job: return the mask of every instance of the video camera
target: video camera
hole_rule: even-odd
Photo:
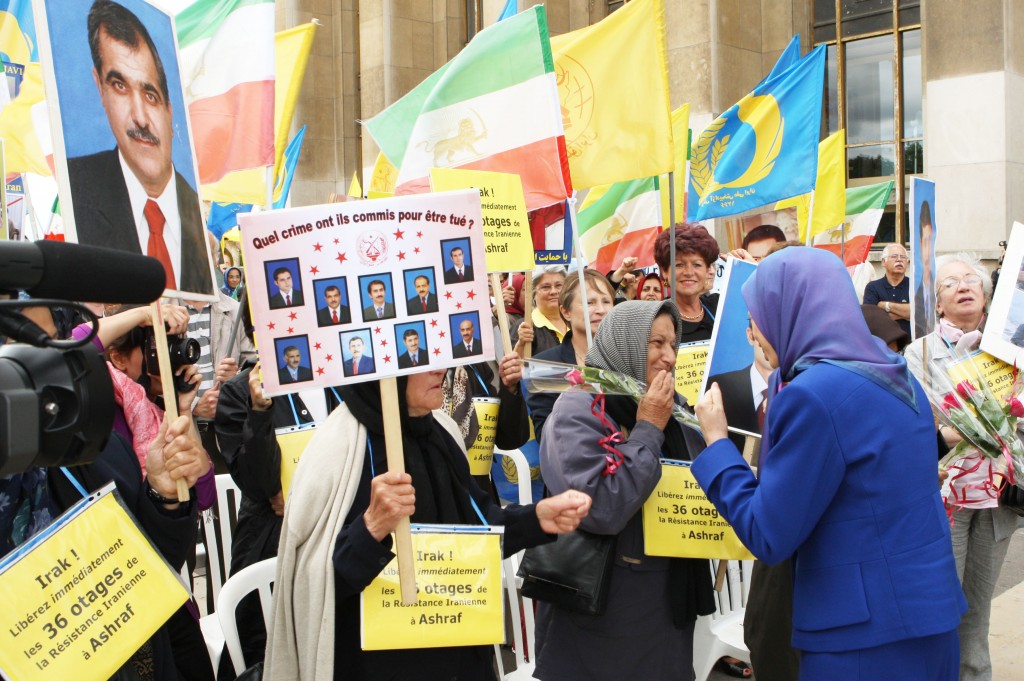
[[[50,467],[91,463],[106,445],[113,424],[114,408],[113,388],[105,361],[91,342],[98,328],[96,316],[87,308],[68,299],[102,302],[150,303],[163,293],[165,275],[158,260],[107,249],[48,241],[32,242],[0,242],[0,291],[16,296],[19,289],[31,294],[32,300],[0,300],[0,333],[21,344],[0,346],[0,477],[41,466]],[[19,311],[24,307],[75,308],[93,323],[93,331],[83,340],[56,340]],[[198,345],[193,349],[179,346],[179,357],[198,356]]]

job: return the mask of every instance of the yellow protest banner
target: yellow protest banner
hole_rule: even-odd
[[[695,480],[688,462],[662,460],[662,473],[660,481],[643,506],[643,523],[645,555],[655,556],[748,560],[754,557],[739,540],[734,530],[719,514]]]
[[[962,359],[958,360],[947,366],[946,370],[954,386],[964,380],[968,380],[976,384],[979,376],[983,377],[989,389],[997,399],[1004,400],[1008,397],[1013,384],[1013,367],[1006,363],[982,351],[978,351]]]
[[[675,372],[675,388],[677,392],[685,397],[690,405],[695,405],[700,397],[699,393],[706,367],[709,346],[709,342],[698,342],[680,346],[678,350]]]
[[[477,476],[488,475],[491,469],[497,426],[497,421],[500,405],[500,400],[496,398],[482,397],[473,397],[472,401],[477,417],[479,428],[476,439],[467,452],[471,474]]]
[[[436,192],[473,188],[480,192],[487,271],[492,272],[533,270],[534,266],[534,251],[520,176],[513,174],[445,168],[432,168],[431,173],[432,190]]]
[[[412,605],[403,605],[400,593],[397,560],[393,560],[361,594],[362,646],[364,650],[406,649],[495,644],[504,641],[503,595],[501,585],[501,544],[503,527],[485,527],[420,525],[412,528],[418,602]]]
[[[283,499],[287,500],[291,482],[300,459],[315,431],[317,424],[308,424],[301,426],[295,426],[277,429],[275,433],[281,454],[281,478]]]
[[[4,559],[0,567],[0,601],[4,602],[5,623],[0,634],[0,669],[11,681],[33,680],[104,679],[111,677],[189,597],[173,570],[156,551],[122,505],[111,482],[64,513],[51,526]]]

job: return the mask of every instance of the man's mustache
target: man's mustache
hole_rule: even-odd
[[[126,135],[130,138],[135,140],[149,143],[158,146],[160,145],[160,140],[151,132],[148,127],[130,128],[126,131]]]

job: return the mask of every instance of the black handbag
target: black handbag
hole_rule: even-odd
[[[604,609],[611,575],[617,537],[613,535],[597,535],[578,529],[573,532],[559,536],[555,542],[541,545],[526,550],[518,572],[523,581],[522,588],[523,595],[533,599],[545,601],[572,611],[592,615],[601,615]]]
[[[1005,482],[999,496],[999,506],[1007,509],[1019,516],[1024,516],[1024,490],[1014,484]]]

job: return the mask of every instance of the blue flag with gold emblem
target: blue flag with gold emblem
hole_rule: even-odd
[[[797,63],[762,82],[750,93],[716,119],[702,132],[693,148],[691,159],[688,211],[688,219],[695,221],[736,214],[780,200],[811,191],[815,185],[824,81],[825,49],[821,45]]]

